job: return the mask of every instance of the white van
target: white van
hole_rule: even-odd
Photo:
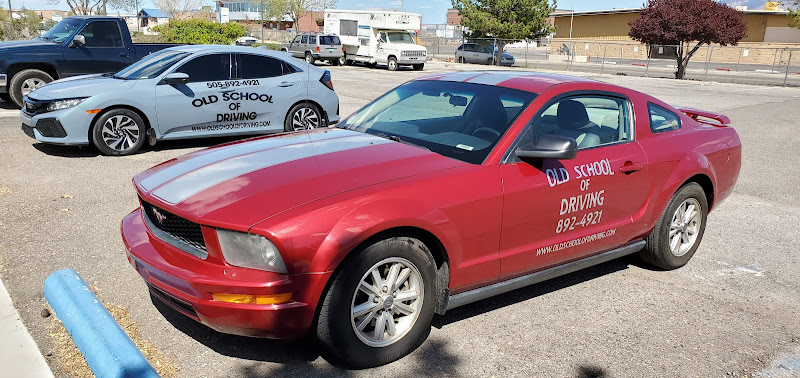
[[[391,11],[366,11],[330,9],[325,11],[325,33],[331,33],[338,34],[344,47],[345,55],[344,59],[346,63],[363,62],[368,66],[373,67],[378,64],[386,64],[390,71],[395,71],[402,65],[412,66],[416,70],[422,70],[427,57],[427,49],[423,46],[417,45],[411,32],[421,28],[421,14]]]

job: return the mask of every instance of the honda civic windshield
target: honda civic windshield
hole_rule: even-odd
[[[138,62],[126,68],[114,75],[115,78],[127,80],[133,80],[148,79],[156,77],[160,75],[176,63],[189,55],[189,52],[164,50],[159,52],[151,54],[147,56]]]
[[[533,93],[489,85],[457,82],[420,80],[411,82],[396,88],[352,115],[341,123],[338,127],[375,135],[424,148],[448,157],[475,164],[481,164],[520,114],[537,95]]]

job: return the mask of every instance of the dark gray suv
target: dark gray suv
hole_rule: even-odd
[[[334,34],[308,33],[299,33],[290,43],[281,45],[281,50],[288,52],[295,57],[305,59],[309,64],[313,64],[318,60],[326,60],[332,65],[338,65],[343,63],[343,47],[338,36]]]

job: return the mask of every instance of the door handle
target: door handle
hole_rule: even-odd
[[[280,87],[289,87],[294,85],[296,83],[292,82],[283,82],[278,85]]]
[[[635,163],[630,161],[626,161],[619,169],[619,171],[626,174],[630,174],[640,170],[643,168],[643,164],[641,162],[637,162]]]
[[[130,56],[129,55],[125,53],[120,53],[120,57],[126,58]]]

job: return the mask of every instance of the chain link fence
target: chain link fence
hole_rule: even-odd
[[[674,78],[677,67],[677,56],[678,46],[648,46],[635,43],[596,41],[562,41],[558,40],[530,42],[492,39],[440,38],[442,37],[420,37],[422,45],[426,46],[429,55],[434,59],[467,64],[501,65],[534,69],[560,70],[632,76]],[[788,86],[800,86],[800,49],[789,46],[775,47],[763,47],[747,45],[735,46],[704,45],[694,54],[686,68],[684,79],[749,84]],[[496,46],[502,47],[502,57],[496,53]]]

